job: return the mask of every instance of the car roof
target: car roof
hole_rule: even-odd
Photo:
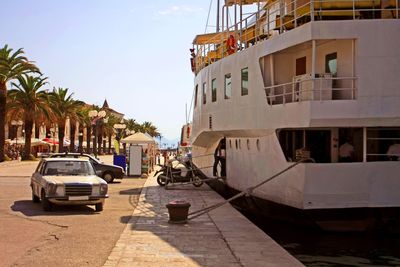
[[[83,161],[87,162],[90,160],[83,158],[70,158],[67,157],[63,158],[45,158],[42,160],[47,162],[60,161],[79,161],[79,162]]]
[[[72,152],[73,153],[67,152],[69,153],[54,153],[50,155],[53,156],[66,156],[70,155],[75,156],[92,156],[89,154],[84,153],[80,153]]]

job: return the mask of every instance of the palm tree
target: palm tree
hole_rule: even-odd
[[[147,122],[147,121],[145,122],[141,125],[144,132],[146,132],[152,137],[157,137],[161,134],[158,131],[156,126],[154,126],[151,122]]]
[[[25,137],[25,142],[23,159],[29,159],[31,152],[31,141],[33,125],[37,118],[41,116],[49,117],[48,96],[46,92],[40,89],[46,84],[46,77],[36,77],[25,75],[18,77],[18,84],[14,83],[11,84],[17,88],[9,91],[9,100],[8,106],[11,117],[15,118],[19,117],[23,119],[24,123]]]
[[[55,119],[58,126],[59,151],[60,153],[64,152],[64,146],[63,148],[64,140],[66,119],[67,117],[72,118],[76,118],[76,114],[79,109],[83,107],[84,103],[80,101],[72,99],[73,93],[68,95],[68,88],[57,88],[59,89],[54,88],[49,97],[50,102],[50,106],[52,110],[55,115]]]
[[[18,76],[29,73],[36,72],[40,73],[39,69],[32,62],[27,60],[26,56],[23,56],[24,52],[22,48],[19,49],[13,53],[13,49],[9,48],[7,44],[4,47],[0,49],[0,163],[4,160],[5,131],[6,104],[7,100],[7,83],[12,80],[16,79]]]
[[[108,117],[108,119],[107,123],[104,124],[104,133],[105,135],[108,139],[108,153],[112,152],[111,151],[111,146],[112,136],[115,134],[114,125],[119,123],[119,120],[114,115],[110,114]]]

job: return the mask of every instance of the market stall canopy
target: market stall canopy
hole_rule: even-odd
[[[37,138],[31,138],[31,145],[32,147],[37,146],[49,145],[50,144]],[[11,144],[24,145],[25,145],[25,139],[23,138],[19,138],[17,139],[18,140],[14,139],[13,140],[7,139],[7,143]]]
[[[144,133],[138,132],[121,140],[122,143],[135,144],[148,144],[155,143],[155,142],[152,138],[147,136]]]

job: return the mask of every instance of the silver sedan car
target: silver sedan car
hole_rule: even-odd
[[[92,164],[86,159],[66,158],[45,158],[41,160],[31,178],[32,198],[33,202],[41,202],[42,206],[45,211],[51,211],[54,205],[95,205],[95,211],[102,211],[106,197],[107,199],[108,185],[104,180],[97,176]]]

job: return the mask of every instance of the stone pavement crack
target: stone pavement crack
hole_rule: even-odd
[[[57,240],[59,240],[59,237],[55,234],[50,234],[50,236],[52,236]]]
[[[68,225],[63,225],[55,223],[50,222],[45,220],[35,219],[34,219],[27,217],[19,215],[9,212],[7,213],[12,216],[13,216],[30,221],[43,223],[54,226],[59,227],[65,229],[66,229],[70,226]]]

